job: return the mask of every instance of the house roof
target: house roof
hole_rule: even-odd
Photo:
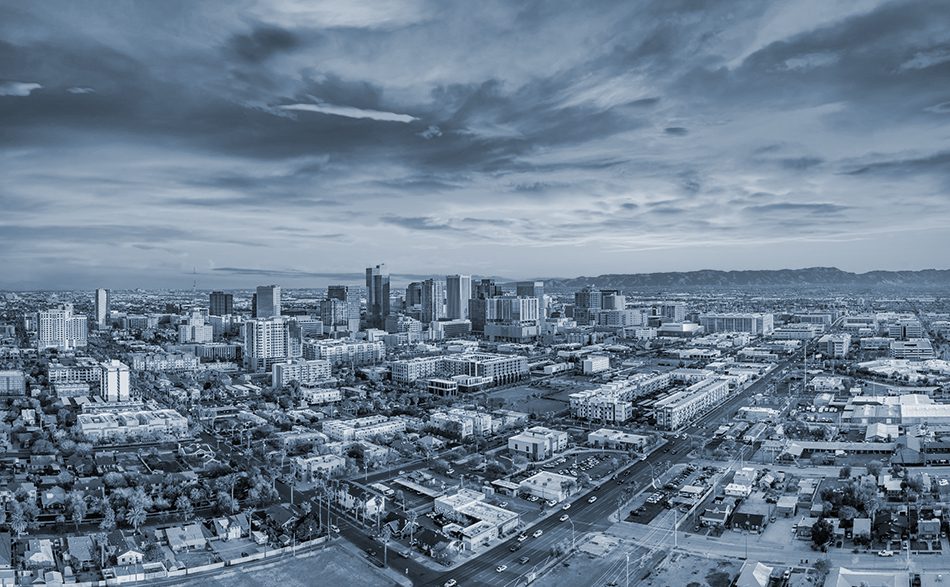
[[[738,577],[736,580],[735,587],[768,587],[770,582],[770,578],[774,568],[766,565],[760,562],[746,561],[742,568]]]

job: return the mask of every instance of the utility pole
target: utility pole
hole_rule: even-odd
[[[629,561],[630,557],[629,551],[627,554],[626,552],[626,587],[629,587],[630,582],[629,565],[630,559]]]

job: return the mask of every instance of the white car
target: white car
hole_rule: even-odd
[[[528,538],[526,534],[522,534],[517,537],[518,542],[522,542]]]
[[[592,496],[588,499],[588,503],[594,503],[597,499],[597,497],[596,496]]]
[[[569,519],[569,515],[568,514],[564,514],[558,519],[562,522],[566,521]]]
[[[557,501],[555,500],[549,500],[548,499],[547,504],[550,507],[554,507],[557,503]]]
[[[570,503],[566,503],[562,506],[562,510],[567,510],[571,508],[571,504]]]
[[[507,566],[503,564],[496,567],[496,572],[500,573],[505,571],[506,569],[507,571]]]
[[[878,552],[878,556],[883,557],[889,557],[894,556],[894,552],[890,550],[883,550]]]
[[[444,583],[444,587],[454,587],[457,585],[457,581],[454,579],[450,579]]]
[[[538,529],[531,535],[535,538],[536,538],[540,537],[543,533],[543,530],[539,529]]]

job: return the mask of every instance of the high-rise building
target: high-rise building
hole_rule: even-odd
[[[86,315],[73,315],[73,305],[66,303],[59,307],[38,313],[38,350],[43,350],[47,348],[56,348],[63,351],[67,351],[86,346],[88,325]]]
[[[209,311],[210,315],[221,316],[233,314],[233,296],[232,294],[219,291],[212,291],[209,297]]]
[[[445,289],[442,282],[434,279],[427,279],[422,284],[422,305],[421,322],[426,323],[437,321],[445,317]]]
[[[110,293],[108,289],[98,288],[95,294],[95,303],[96,321],[97,327],[101,330],[110,329],[111,325],[109,318],[110,312]]]
[[[405,306],[408,308],[421,305],[422,301],[422,282],[412,282],[406,287],[405,300]]]
[[[256,290],[256,310],[255,317],[260,318],[267,318],[281,315],[281,288],[277,285],[268,285],[264,286],[258,286]]]
[[[245,323],[244,339],[245,343],[244,352],[244,362],[247,369],[258,373],[267,372],[273,364],[302,356],[302,344],[300,328],[294,320],[279,317],[253,319]]]
[[[326,298],[320,302],[320,313],[325,333],[332,333],[349,331],[348,322],[348,310],[346,301],[335,298]]]
[[[466,275],[450,275],[446,277],[446,317],[451,320],[458,319],[468,319],[469,311],[468,303],[472,296],[472,290],[471,277]]]
[[[128,366],[116,359],[101,363],[100,395],[105,401],[112,402],[130,401],[130,371]]]
[[[625,309],[626,300],[623,294],[616,290],[605,290],[601,292],[602,309],[607,310],[621,310]]]
[[[390,277],[385,264],[380,264],[373,267],[366,268],[367,308],[367,323],[370,328],[383,328],[385,324],[385,318],[390,314]]]
[[[472,324],[472,332],[483,332],[485,326],[488,309],[488,300],[502,295],[502,290],[492,279],[482,279],[473,285],[473,294],[472,298],[469,302],[469,318]]]
[[[482,279],[473,286],[473,299],[485,299],[504,295],[501,287],[496,285],[495,281],[490,279]]]
[[[516,284],[516,295],[519,297],[533,297],[539,300],[541,316],[546,317],[549,315],[548,300],[544,292],[544,281],[523,281]]]
[[[593,322],[592,315],[603,308],[603,293],[599,290],[592,286],[588,286],[575,293],[574,314],[574,318],[578,325],[588,325]]]
[[[359,331],[360,321],[360,295],[355,287],[344,285],[329,285],[327,291],[327,299],[333,299],[345,302],[345,322],[342,324],[347,332],[355,332]]]
[[[539,300],[533,297],[501,296],[485,300],[485,324],[483,330],[486,337],[493,341],[498,340],[523,341],[533,339],[539,336],[540,307]]]
[[[687,312],[685,303],[681,302],[666,302],[659,304],[656,308],[656,314],[663,319],[675,322],[681,322],[685,321]]]

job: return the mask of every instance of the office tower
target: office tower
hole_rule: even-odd
[[[360,295],[355,287],[344,285],[330,285],[327,289],[327,299],[333,299],[345,302],[345,330],[349,332],[355,332],[359,331],[360,319]]]
[[[324,333],[330,333],[350,331],[349,327],[347,302],[336,298],[326,298],[320,302],[320,314],[324,327]],[[359,329],[357,318],[357,330]]]
[[[256,292],[255,317],[260,318],[267,318],[281,315],[281,291],[280,286],[276,285],[257,286]]]
[[[626,302],[623,294],[616,290],[603,290],[601,293],[601,297],[602,309],[607,310],[621,310],[625,309]]]
[[[385,318],[390,314],[390,277],[385,264],[381,264],[366,269],[367,307],[367,322],[369,327],[376,328],[383,328],[385,324]]]
[[[486,317],[488,310],[488,300],[495,297],[501,296],[503,292],[500,287],[496,285],[494,281],[489,279],[483,279],[473,285],[473,296],[469,303],[469,319],[472,324],[472,332],[483,332],[486,322]]]
[[[494,280],[488,279],[482,279],[474,285],[473,292],[473,299],[483,299],[495,297],[503,295],[502,289],[496,285]]]
[[[593,316],[603,308],[603,295],[601,291],[590,285],[575,293],[574,318],[578,325],[587,325],[594,322]]]
[[[213,291],[209,297],[209,314],[215,316],[221,316],[233,314],[233,295],[229,293],[225,293],[220,291]]]
[[[422,303],[421,322],[426,323],[433,322],[445,318],[445,288],[442,282],[431,279],[427,279],[422,284]]]
[[[544,281],[523,281],[516,283],[516,295],[519,297],[533,297],[539,300],[541,315],[547,317],[549,313],[548,304],[548,299],[545,295],[544,290]]]
[[[245,368],[258,373],[267,372],[275,362],[281,362],[285,360],[302,356],[302,344],[300,328],[295,321],[281,317],[270,317],[250,320],[245,324],[244,339],[244,356]]]
[[[63,304],[59,307],[38,313],[38,350],[43,350],[47,348],[56,348],[62,351],[72,350],[86,346],[87,340],[87,317],[83,315],[73,315],[73,304]]]
[[[405,306],[408,308],[421,305],[422,301],[422,282],[412,282],[406,287],[405,300]]]
[[[468,303],[472,296],[471,276],[463,275],[450,275],[446,277],[446,317],[451,320],[460,319],[468,319],[469,311]]]
[[[679,322],[685,321],[686,317],[686,307],[685,303],[679,302],[665,302],[657,306],[657,315],[668,321]]]
[[[95,294],[95,311],[97,327],[101,330],[106,330],[111,328],[110,317],[110,293],[108,289],[98,288]]]
[[[257,294],[253,293],[251,297],[250,306],[250,314],[252,318],[257,318]]]
[[[128,366],[116,359],[112,359],[101,363],[100,395],[105,401],[114,402],[129,401],[130,397],[130,372]]]
[[[206,322],[203,312],[195,310],[185,318],[181,322],[178,328],[179,338],[179,344],[194,343],[205,343],[212,342],[214,337],[214,328],[212,324]]]

